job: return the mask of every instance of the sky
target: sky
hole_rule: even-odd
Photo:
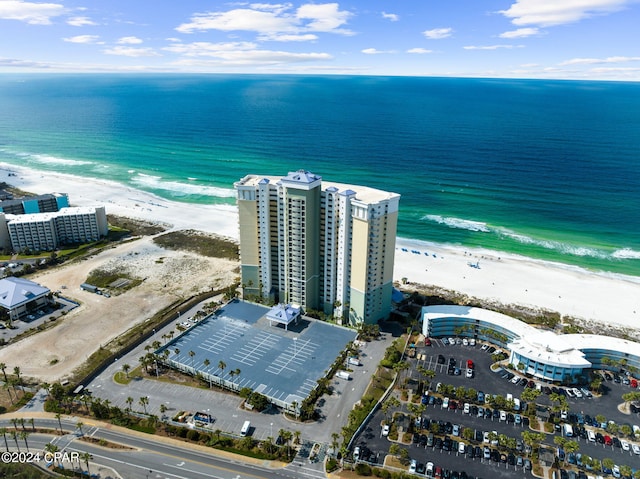
[[[0,72],[167,72],[327,74],[525,78],[639,81],[640,77],[640,0],[349,0],[334,2],[257,3],[211,0],[62,0],[56,1],[0,0]]]

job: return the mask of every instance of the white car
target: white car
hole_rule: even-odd
[[[507,420],[507,416],[506,411],[502,410],[500,410],[500,415],[499,417],[500,421],[505,421]]]
[[[638,444],[634,444],[632,445],[632,449],[635,455],[640,455],[640,446],[636,445]]]
[[[409,473],[414,473],[416,472],[417,462],[415,459],[412,459],[408,470]]]
[[[470,412],[470,404],[468,403],[464,403],[463,412],[465,414],[469,414]]]
[[[620,440],[621,446],[621,448],[625,451],[630,451],[630,443],[627,441],[623,439]]]
[[[471,368],[467,369],[466,370],[466,378],[473,378],[473,369],[469,369]]]
[[[488,444],[490,441],[489,437],[489,433],[488,431],[484,431],[483,434],[483,442]]]
[[[443,399],[442,408],[447,409],[449,404],[449,399],[450,398],[446,397]]]
[[[389,425],[387,425],[385,424],[382,428],[382,436],[388,436],[390,429]]]
[[[519,382],[520,381],[520,377],[516,376],[515,376],[511,379],[511,383],[515,384]]]
[[[469,344],[469,342],[467,338],[464,338],[462,342],[462,343],[464,346],[468,346]]]
[[[466,445],[464,442],[460,442],[458,446],[458,453],[460,454],[464,454],[466,451]]]
[[[614,478],[619,478],[621,477],[619,465],[614,465],[612,469],[612,474]]]
[[[455,345],[455,339],[453,338],[448,338],[448,341],[450,345]]]
[[[357,446],[354,448],[353,457],[356,462],[358,460],[360,456],[360,448],[361,447]]]
[[[476,341],[475,338],[471,338],[470,340],[469,338],[469,344],[470,346],[474,346],[476,345]]]
[[[489,346],[487,344],[483,344],[481,347],[482,352],[483,351],[486,351],[487,350]]]
[[[434,463],[432,462],[427,462],[425,473],[427,476],[428,477],[433,477],[434,471]]]

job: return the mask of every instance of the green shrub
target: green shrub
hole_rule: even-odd
[[[370,466],[367,464],[362,463],[358,463],[355,467],[355,472],[359,475],[365,476],[369,476],[372,475],[372,471]]]

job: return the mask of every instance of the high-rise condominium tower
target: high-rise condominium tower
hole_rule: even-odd
[[[367,187],[325,182],[320,176],[301,170],[282,177],[249,175],[235,183],[239,211],[241,272],[245,295],[257,295],[281,302],[300,305],[306,310],[319,310],[356,325],[361,322],[372,323],[389,316],[391,301],[395,245],[399,199],[399,195]]]

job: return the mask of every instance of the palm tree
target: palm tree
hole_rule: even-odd
[[[8,446],[7,440],[6,436],[7,430],[5,427],[1,427],[3,428],[0,428],[0,432],[3,436],[5,444],[5,447],[7,452],[9,451]]]
[[[149,399],[148,396],[143,396],[139,398],[139,403],[144,409],[144,413],[147,414],[147,410],[146,407],[149,403]]]
[[[30,418],[28,421],[31,425],[33,431],[35,431],[35,422],[34,418]]]
[[[76,424],[76,426],[80,433],[80,435],[84,435],[82,428],[82,427],[84,424],[83,422],[79,421]]]
[[[237,368],[234,370],[234,374],[236,378],[241,374],[241,369]]]
[[[293,433],[294,439],[294,443],[296,444],[300,444],[301,431],[296,431]]]
[[[224,378],[224,371],[226,367],[226,363],[224,361],[220,360],[218,364],[218,368],[222,371],[220,378],[221,377],[222,380]],[[221,386],[223,383],[221,380]]]
[[[20,452],[20,448],[18,442],[18,433],[16,430],[12,430],[14,431],[11,431],[11,435],[15,442],[16,446],[18,450],[18,452]]]
[[[125,402],[128,404],[128,409],[130,412],[132,404],[134,400],[133,397],[129,396],[129,398],[128,396]]]
[[[207,358],[205,358],[203,362],[204,368],[206,369],[208,368],[210,364],[210,360]],[[206,373],[208,374],[209,382],[209,387],[211,390],[211,377],[210,373]]]
[[[87,469],[87,473],[90,477],[89,462],[90,460],[94,458],[93,457],[90,453],[86,452],[82,452],[84,453],[80,453],[79,458],[85,462]]]
[[[26,422],[24,418],[19,418],[18,421],[21,426],[23,431],[27,430],[25,428],[25,422]]]
[[[195,352],[192,350],[191,349],[188,353],[189,357],[191,358],[192,368],[193,370],[194,368],[194,360]]]
[[[125,374],[127,379],[129,378],[129,372],[131,368],[131,366],[130,365],[125,363],[125,364],[122,365],[122,369]]]
[[[24,440],[27,451],[28,452],[29,452],[29,448],[27,440],[27,438],[30,433],[26,431],[21,431],[19,434],[20,438]]]
[[[55,417],[58,421],[60,429],[60,433],[63,434],[63,431],[61,423],[61,414],[56,412]]]
[[[7,367],[5,363],[1,362],[0,363],[0,369],[2,372],[4,376],[4,382],[7,383],[8,383],[8,379],[6,373],[6,367]]]
[[[17,382],[20,387],[21,385],[21,379],[20,375],[21,371],[19,366],[15,366],[13,370],[14,373],[17,377]]]

